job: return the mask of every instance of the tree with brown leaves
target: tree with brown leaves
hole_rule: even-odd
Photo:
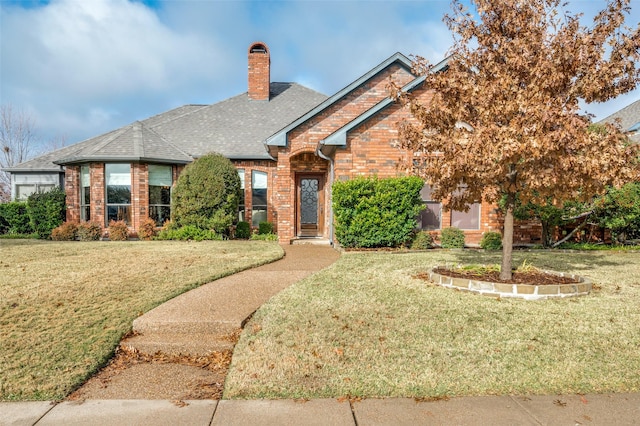
[[[618,127],[608,125],[605,132],[587,131],[592,118],[580,111],[579,101],[602,102],[634,89],[640,81],[640,70],[636,63],[640,58],[640,25],[634,29],[625,28],[625,18],[629,11],[629,0],[610,0],[603,11],[597,14],[590,28],[580,23],[581,16],[563,12],[560,0],[473,0],[476,10],[473,14],[465,9],[458,0],[452,0],[453,13],[443,19],[455,37],[447,70],[431,74],[429,62],[417,57],[414,68],[425,76],[425,87],[430,93],[429,100],[394,89],[395,95],[409,107],[414,119],[400,122],[401,145],[414,154],[408,167],[432,185],[434,198],[444,200],[450,209],[465,209],[472,203],[482,200],[492,203],[505,198],[501,279],[511,279],[514,215],[515,202],[544,204],[548,200],[584,199],[604,192],[607,185],[619,186],[639,177],[637,147],[629,145]]]

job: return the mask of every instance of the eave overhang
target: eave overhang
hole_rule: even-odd
[[[347,143],[347,136],[348,132],[357,127],[395,102],[395,100],[389,97],[384,99],[377,104],[337,130],[324,139],[319,141],[318,148],[325,156],[333,155],[338,147],[346,147]],[[409,93],[422,85],[427,78],[424,76],[420,76],[410,82],[401,88],[401,92]],[[447,58],[432,67],[430,72],[434,73],[446,70],[449,58]]]
[[[83,164],[91,162],[97,162],[110,163],[114,162],[141,163],[170,164],[176,164],[183,165],[188,164],[194,160],[178,159],[173,159],[153,157],[120,156],[106,156],[94,157],[86,156],[88,157],[79,156],[77,157],[70,157],[54,161],[55,164],[64,165],[72,165]]]

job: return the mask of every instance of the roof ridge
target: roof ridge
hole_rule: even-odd
[[[206,107],[210,106],[210,104],[186,104],[181,106],[165,112],[154,115],[143,120],[141,122],[145,122],[161,116],[167,113],[180,108],[184,108],[188,106],[201,107],[196,109],[190,110],[178,115],[164,119],[152,125],[145,125],[149,128],[153,128],[167,123],[194,113]]]
[[[180,153],[188,157],[192,158],[194,157],[190,154],[186,152],[176,145],[154,130],[153,127],[144,125],[143,123],[140,124],[143,124],[143,129],[151,133],[158,138],[164,143]],[[143,153],[146,154],[146,152]]]
[[[113,131],[102,135],[105,136],[110,135],[87,151],[86,154],[92,154],[100,150],[105,147],[127,131],[134,125],[131,123]]]

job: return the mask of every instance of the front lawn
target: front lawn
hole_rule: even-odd
[[[171,241],[133,242],[49,242],[34,240],[0,240],[0,394],[0,400],[42,400],[62,398],[105,364],[124,334],[130,330],[133,319],[165,301],[199,285],[252,266],[272,261],[283,256],[283,251],[278,244],[259,242],[230,241],[180,242]]]
[[[433,398],[464,395],[640,392],[640,252],[590,252],[536,251],[515,253],[514,265],[525,263],[543,268],[576,273],[590,277],[596,285],[593,293],[586,297],[538,301],[496,299],[435,286],[412,277],[433,265],[446,263],[499,263],[499,254],[470,251],[433,251],[414,253],[345,253],[337,263],[280,293],[258,311],[246,327],[236,347],[225,387],[224,398],[310,398],[347,396],[358,397],[404,397]]]

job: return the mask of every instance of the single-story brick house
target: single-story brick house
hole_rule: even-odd
[[[402,174],[398,165],[405,153],[396,147],[398,135],[396,123],[409,115],[409,111],[389,98],[388,83],[394,81],[409,91],[428,98],[429,92],[421,86],[424,79],[412,73],[411,62],[406,56],[396,53],[333,95],[328,97],[296,83],[275,83],[270,81],[270,51],[266,43],[258,42],[248,48],[248,92],[211,105],[186,105],[41,156],[11,168],[13,198],[17,198],[57,185],[63,185],[67,195],[67,220],[74,222],[97,220],[106,226],[111,219],[125,220],[134,233],[145,218],[151,217],[160,225],[170,216],[170,192],[183,167],[208,152],[217,152],[229,158],[238,169],[245,195],[238,216],[256,226],[261,221],[272,221],[282,243],[288,243],[301,238],[320,238],[333,241],[333,226],[330,189],[333,182],[364,176],[392,177]],[[485,203],[473,205],[468,212],[444,211],[441,204],[430,199],[426,186],[422,193],[427,208],[420,219],[422,228],[435,230],[450,226],[464,229],[469,243],[477,243],[485,231],[501,229],[496,207]],[[516,240],[522,242],[539,242],[540,225],[523,223],[516,231]],[[434,73],[446,69],[446,60],[434,67]]]

